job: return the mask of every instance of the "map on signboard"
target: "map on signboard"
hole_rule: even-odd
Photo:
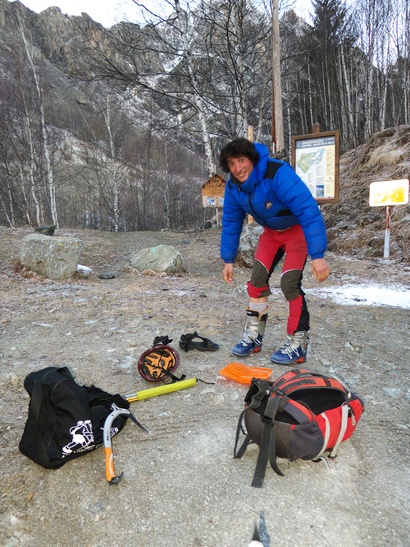
[[[328,136],[296,141],[295,156],[295,168],[296,172],[303,180],[315,198],[330,199],[335,198],[335,145],[336,141],[335,136]]]

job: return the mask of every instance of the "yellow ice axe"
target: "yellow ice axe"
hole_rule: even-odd
[[[158,386],[158,387],[146,389],[136,393],[126,395],[125,398],[130,403],[144,400],[161,395],[188,388],[193,387],[197,382],[197,378],[191,378],[189,379],[183,380],[176,382],[171,383]]]
[[[104,443],[105,461],[106,479],[111,484],[117,484],[121,481],[123,474],[118,475],[115,473],[111,434],[111,427],[115,419],[121,415],[127,416],[141,428],[145,429],[135,418],[128,409],[118,407],[113,402],[112,407],[112,411],[107,417],[105,421],[103,435]],[[162,385],[154,388],[150,388],[133,394],[126,395],[125,398],[129,403],[139,401],[192,387],[198,382],[196,378],[189,379]]]

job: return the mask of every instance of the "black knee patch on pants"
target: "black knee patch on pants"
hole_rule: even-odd
[[[293,300],[303,294],[301,290],[302,270],[291,270],[284,273],[281,277],[281,289],[287,301]]]
[[[255,259],[253,266],[251,278],[249,283],[256,289],[265,289],[260,292],[259,296],[267,296],[271,294],[269,286],[269,273],[264,265],[259,261]]]

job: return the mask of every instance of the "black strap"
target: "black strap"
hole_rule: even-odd
[[[277,396],[270,397],[266,406],[265,414],[261,418],[264,425],[262,433],[262,438],[257,462],[252,483],[252,487],[262,488],[266,470],[267,464],[269,460],[274,471],[279,475],[283,475],[276,462],[276,430],[275,417],[279,407],[281,397]]]
[[[236,433],[234,451],[234,459],[240,459],[243,455],[246,450],[247,446],[252,442],[250,436],[247,434],[242,444],[239,449],[240,450],[237,450],[237,446],[239,441],[239,437],[242,431],[243,434],[244,432],[242,426],[245,409],[240,415],[238,422]]]
[[[38,430],[40,410],[42,405],[42,393],[43,395],[42,382],[38,381],[34,383],[33,388],[30,404],[30,412],[32,416],[35,425]],[[39,458],[41,459],[41,465],[47,468],[51,465],[46,447],[40,434],[35,436]]]
[[[157,346],[158,345],[168,345],[174,340],[170,339],[167,335],[165,336],[156,336],[153,342],[153,347]]]
[[[256,410],[260,406],[261,402],[266,395],[270,392],[271,385],[268,380],[256,379],[252,379],[252,384],[250,389],[251,397],[250,402],[247,396],[244,400],[249,403],[247,408]]]
[[[174,383],[178,381],[184,380],[186,377],[185,373],[184,375],[183,373],[179,378],[170,371],[169,370],[165,370],[163,369],[165,376],[171,377],[172,381],[171,383]],[[161,368],[160,366],[159,368]]]
[[[247,446],[253,442],[250,436],[244,430],[242,426],[244,415],[246,410],[255,410],[260,407],[261,402],[269,390],[270,384],[267,380],[257,379],[252,379],[250,390],[252,394],[251,399],[245,410],[240,414],[237,427],[235,440],[234,453],[234,459],[240,459],[246,450]],[[241,432],[245,434],[245,438],[239,449],[237,450],[239,439]]]
[[[174,383],[178,381],[184,380],[186,377],[185,373],[180,376],[182,377],[178,377],[174,374],[168,369],[166,369],[162,366],[151,364],[149,366],[154,369],[157,369],[163,372],[163,375],[171,379],[173,381],[169,383]],[[161,380],[165,383],[164,378],[160,378],[157,380]]]

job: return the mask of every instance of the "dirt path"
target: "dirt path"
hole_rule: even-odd
[[[26,231],[0,228],[1,365],[0,452],[2,479],[0,544],[7,546],[125,545],[177,547],[246,546],[263,510],[271,546],[310,546],[409,545],[409,423],[409,310],[397,307],[341,305],[317,295],[309,296],[309,290],[318,288],[307,268],[305,280],[312,322],[309,368],[342,376],[365,400],[366,410],[353,438],[342,445],[339,457],[327,466],[305,462],[280,462],[286,477],[277,477],[270,468],[262,490],[250,488],[257,453],[251,448],[240,462],[232,459],[234,435],[246,388],[217,376],[220,369],[233,360],[229,351],[242,333],[248,271],[238,268],[234,285],[228,288],[221,279],[217,230],[181,234],[159,233],[109,234],[76,230],[86,245],[81,262],[94,269],[91,278],[59,283],[16,275],[12,269]],[[117,470],[124,471],[124,480],[117,486],[108,486],[104,474],[104,456],[101,449],[69,463],[57,471],[46,471],[20,454],[18,448],[26,417],[28,397],[22,385],[28,372],[52,365],[69,365],[80,383],[93,383],[110,392],[128,393],[148,387],[136,371],[137,359],[157,335],[169,335],[177,349],[180,335],[195,330],[221,345],[216,353],[180,352],[180,372],[215,384],[200,384],[189,390],[133,404],[134,415],[150,430],[148,435],[129,423],[114,441]],[[409,287],[409,269],[383,260],[354,260],[330,254],[328,258],[333,273],[326,287],[357,283],[395,283]],[[162,243],[176,245],[191,270],[185,277],[152,277],[123,272],[132,251]],[[271,368],[270,353],[284,340],[286,304],[276,293],[272,299],[263,351],[248,362]],[[107,270],[115,272],[116,278],[102,281],[97,274]],[[287,370],[283,367],[274,366],[275,378]]]

